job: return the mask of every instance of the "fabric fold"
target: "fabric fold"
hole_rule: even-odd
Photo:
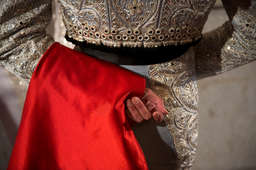
[[[145,79],[138,75],[113,64],[96,59],[63,46],[58,43],[54,43],[47,51],[42,58],[32,76],[25,103],[21,123],[16,141],[9,164],[8,170],[67,170],[71,169],[80,170],[104,170],[108,169],[115,170],[144,170],[148,169],[144,154],[137,141],[125,115],[125,107],[124,102],[129,95],[135,95],[142,96],[145,88]]]

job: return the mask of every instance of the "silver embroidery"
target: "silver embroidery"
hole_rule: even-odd
[[[24,1],[21,0],[17,1],[2,0],[0,6],[0,65],[4,66],[7,70],[13,73],[22,80],[28,82],[37,64],[39,59],[49,46],[51,45],[53,41],[50,36],[46,35],[45,29],[49,22],[51,18],[51,0],[44,1],[46,0],[32,1],[33,0]]]
[[[217,29],[205,34],[204,37],[199,44],[195,47],[196,55],[196,66],[197,74],[200,78],[221,73],[228,71],[234,68],[248,63],[256,59],[256,7],[252,7],[248,10],[244,10],[238,9],[237,13],[234,16],[232,22],[229,21],[227,22]]]
[[[72,38],[79,41],[86,41],[95,44],[103,44],[108,46],[117,47],[123,46],[132,47],[153,47],[169,45],[177,45],[191,42],[200,38],[203,27],[207,19],[210,10],[214,4],[216,0],[90,0],[86,1],[82,0],[59,0],[62,5],[62,7],[64,22],[67,28],[67,35]]]
[[[197,148],[198,126],[198,92],[197,83],[195,75],[195,70],[194,55],[192,47],[187,53],[179,58],[172,61],[160,64],[151,65],[149,69],[150,81],[150,87],[164,100],[165,106],[169,113],[166,117],[165,121],[172,137],[173,137],[175,149],[180,162],[179,169],[187,169],[191,168],[195,158]]]

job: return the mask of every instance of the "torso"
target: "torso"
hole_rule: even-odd
[[[163,46],[186,44],[194,41],[200,38],[203,27],[207,19],[208,15],[216,0],[104,0],[87,0],[89,1],[79,0],[75,1],[71,0],[58,0],[61,2],[63,11],[64,22],[67,29],[67,36],[81,42],[85,41],[94,44],[102,44],[106,46],[117,47],[142,47],[153,48]]]

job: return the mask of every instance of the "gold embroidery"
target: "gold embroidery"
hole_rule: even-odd
[[[179,58],[172,61],[160,64],[151,65],[149,69],[150,81],[150,87],[164,100],[165,106],[169,113],[165,118],[165,121],[170,132],[173,138],[176,151],[178,157],[180,161],[180,169],[187,169],[191,168],[196,155],[197,146],[198,128],[198,92],[197,83],[195,75],[195,70],[194,55],[192,47],[186,54]]]
[[[0,7],[0,65],[4,66],[7,70],[14,74],[22,80],[28,82],[40,58],[49,46],[53,43],[53,39],[45,33],[46,26],[49,24],[51,17],[51,0],[44,1],[46,0],[31,1],[33,0],[23,1],[14,1],[4,0]]]
[[[67,35],[72,38],[78,41],[84,41],[95,44],[103,44],[107,46],[116,47],[124,46],[127,47],[154,47],[172,45],[185,44],[200,39],[202,30],[207,18],[209,12],[215,2],[215,0],[150,0],[91,0],[85,1],[63,0],[59,0],[62,5],[63,16],[64,22],[67,28]],[[97,36],[95,33],[96,30]]]

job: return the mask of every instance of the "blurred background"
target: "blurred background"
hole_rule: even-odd
[[[200,80],[199,83],[199,94],[200,98],[199,107],[200,120],[199,141],[199,145],[197,159],[193,168],[195,170],[256,170],[256,86],[256,62],[254,62],[220,75]],[[8,162],[14,142],[18,126],[20,121],[23,104],[26,93],[26,88],[18,83],[17,79],[0,67],[0,170],[6,170]],[[65,30],[62,21],[57,3],[53,4],[54,13],[52,22],[49,26],[48,32],[58,41],[67,46],[72,47],[72,44],[68,43],[64,38]],[[218,0],[215,8],[211,13],[204,29],[204,33],[223,24],[228,18],[221,4]]]

